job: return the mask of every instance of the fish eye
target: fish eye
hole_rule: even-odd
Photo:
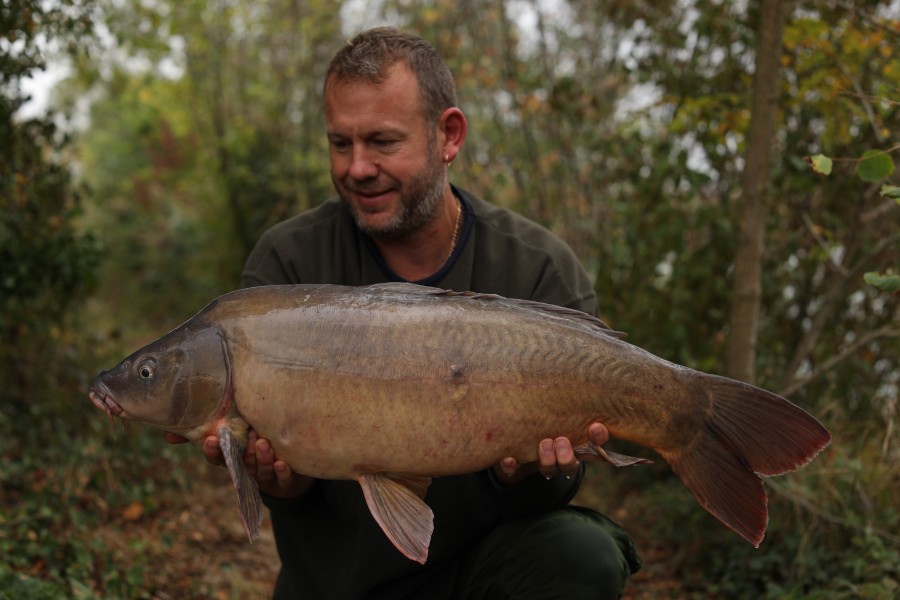
[[[155,364],[151,361],[146,361],[139,366],[137,370],[138,374],[142,380],[148,381],[154,378],[155,370]]]

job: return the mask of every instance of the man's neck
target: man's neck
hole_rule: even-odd
[[[458,237],[463,217],[461,204],[449,189],[443,199],[436,219],[425,227],[401,238],[372,238],[388,267],[398,276],[408,281],[418,281],[429,277],[441,269],[448,259],[453,249],[455,236]]]

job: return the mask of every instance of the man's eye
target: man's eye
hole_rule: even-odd
[[[342,140],[330,140],[329,143],[332,148],[337,151],[343,151],[347,150],[350,146],[349,142]]]

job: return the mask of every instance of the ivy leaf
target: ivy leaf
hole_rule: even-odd
[[[892,159],[889,154],[879,150],[866,150],[857,165],[856,170],[857,175],[864,181],[869,182],[875,182],[890,176],[893,172],[895,167]]]
[[[864,278],[865,282],[886,292],[895,292],[900,290],[900,275],[892,274],[883,274],[876,272],[869,272],[864,274]]]
[[[832,159],[822,154],[817,154],[807,158],[807,160],[815,172],[824,175],[830,175],[833,163]]]

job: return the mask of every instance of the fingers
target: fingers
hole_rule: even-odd
[[[538,450],[538,455],[539,471],[545,478],[549,479],[555,475],[557,470],[556,455],[554,447],[554,441],[548,438],[541,441]]]
[[[557,462],[561,474],[567,478],[575,477],[578,474],[580,466],[579,462],[575,456],[574,449],[569,439],[564,437],[558,438],[554,441],[554,447],[556,452]]]
[[[244,455],[244,463],[250,474],[255,476],[259,468],[259,456],[257,450],[257,445],[260,440],[257,433],[252,429],[249,431],[247,445]]]
[[[518,461],[513,457],[507,457],[500,462],[500,468],[503,474],[511,478],[517,471],[519,467]]]
[[[605,425],[595,421],[589,428],[588,432],[590,441],[599,446],[605,445],[609,439],[609,432]]]
[[[513,482],[521,480],[524,476],[532,474],[537,470],[545,478],[550,479],[559,473],[569,479],[579,473],[580,464],[570,440],[566,437],[561,436],[554,439],[548,438],[541,441],[538,447],[538,460],[534,463],[529,463],[524,469],[514,457],[508,457],[502,460],[494,469],[507,476],[507,482]],[[590,442],[598,446],[602,446],[608,442],[610,435],[606,426],[596,421],[588,429],[588,437]]]
[[[220,448],[218,439],[215,435],[211,435],[204,438],[202,445],[202,450],[208,462],[213,465],[220,466],[225,465],[225,460]]]
[[[292,497],[302,494],[311,485],[312,479],[297,475],[286,462],[275,458],[274,451],[268,439],[260,438],[256,432],[251,430],[249,434],[247,448],[244,455],[243,462],[249,473],[256,480],[260,490],[272,496],[283,497]],[[208,462],[213,465],[222,466],[226,464],[220,448],[218,439],[214,434],[203,439],[202,446],[202,451]]]
[[[293,488],[296,477],[296,474],[286,462],[281,460],[275,460],[273,466],[274,470],[279,487],[286,491]]]
[[[252,451],[253,457],[252,461],[245,461],[251,473],[255,474],[257,480],[261,487],[269,487],[276,479],[276,475],[274,469],[275,457],[271,445],[267,439],[258,439],[255,435],[251,434],[250,442],[248,445],[248,457]]]
[[[558,472],[568,478],[578,474],[579,463],[575,456],[574,450],[569,439],[565,437],[559,437],[555,439],[545,439],[541,441],[538,451],[539,459],[539,471],[545,478],[550,479]]]
[[[255,477],[261,490],[272,496],[284,496],[288,492],[295,492],[299,478],[285,461],[276,459],[273,448],[268,440],[254,436],[251,440],[253,444],[255,469]]]
[[[178,444],[185,443],[189,441],[189,439],[177,434],[169,432],[164,432],[163,437],[165,441],[171,444]]]

